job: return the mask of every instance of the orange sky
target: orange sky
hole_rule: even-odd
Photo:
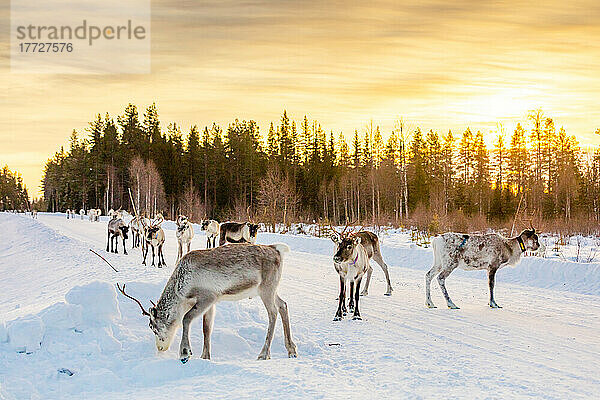
[[[152,73],[143,75],[35,75],[10,73],[8,56],[9,42],[7,4],[0,5],[3,24],[0,31],[2,93],[0,99],[0,162],[21,172],[32,196],[37,196],[43,163],[67,140],[73,128],[81,132],[96,113],[119,115],[130,101],[143,108],[156,101],[163,123],[178,122],[186,133],[190,124],[206,125],[214,121],[224,125],[235,118],[258,120],[263,133],[285,108],[293,119],[300,120],[304,114],[320,121],[326,130],[344,131],[348,136],[372,119],[387,134],[399,116],[423,129],[462,131],[467,126],[485,133],[490,143],[500,120],[510,132],[517,121],[525,121],[528,110],[540,107],[585,146],[600,144],[600,137],[593,132],[600,127],[600,2],[594,1],[493,2],[471,1],[373,1],[369,2],[287,1],[152,1]]]

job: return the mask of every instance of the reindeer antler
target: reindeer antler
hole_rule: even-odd
[[[330,223],[329,226],[329,227],[332,232],[338,235],[338,237],[342,237],[341,233],[336,230]]]
[[[123,286],[121,288],[118,283],[116,285],[119,291],[126,297],[134,301],[138,304],[142,311],[142,315],[149,316],[150,316],[150,313],[149,312],[145,310],[140,301],[132,296],[128,295],[125,291],[125,284],[121,285]]]

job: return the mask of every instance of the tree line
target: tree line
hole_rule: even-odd
[[[16,172],[12,171],[5,165],[0,171],[0,210],[4,211],[9,210],[29,210],[29,203],[27,190],[22,181],[22,177]]]
[[[131,209],[129,189],[138,212],[152,215],[159,211],[170,218],[182,212],[193,218],[246,219],[268,222],[320,221],[326,223],[347,223],[417,225],[436,230],[437,225],[446,229],[474,229],[473,221],[505,227],[517,215],[542,221],[600,221],[600,149],[581,149],[576,138],[539,110],[532,111],[510,134],[500,125],[492,147],[486,144],[483,133],[466,128],[463,132],[424,130],[399,119],[385,141],[379,127],[372,122],[354,131],[349,141],[342,133],[326,132],[319,122],[305,116],[298,122],[289,118],[286,111],[262,135],[256,122],[235,120],[224,128],[215,123],[200,130],[195,124],[184,136],[178,123],[170,123],[163,131],[155,104],[148,106],[141,117],[135,105],[129,104],[120,116],[98,115],[90,124],[85,135],[72,131],[69,149],[62,148],[46,163],[42,185],[48,211],[85,208]]]

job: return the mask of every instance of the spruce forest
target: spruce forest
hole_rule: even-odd
[[[195,221],[205,218],[257,221],[272,225],[276,223],[313,222],[339,224],[349,223],[413,227],[435,233],[444,230],[466,231],[509,228],[514,220],[534,222],[540,229],[597,234],[600,218],[600,148],[582,149],[575,138],[541,110],[534,110],[509,133],[500,125],[492,146],[486,144],[482,132],[472,130],[439,132],[419,128],[417,121],[397,121],[392,132],[381,132],[375,121],[358,128],[346,138],[341,132],[333,133],[306,116],[296,122],[285,111],[279,120],[260,130],[256,122],[235,120],[225,127],[214,123],[201,129],[194,125],[183,133],[179,125],[171,123],[162,131],[157,108],[153,103],[142,114],[130,103],[119,117],[97,115],[84,133],[73,131],[68,149],[61,148],[46,164],[42,184],[44,195],[43,207],[50,212],[94,208],[132,210],[129,189],[138,211],[150,215],[160,212],[169,218],[183,213]]]

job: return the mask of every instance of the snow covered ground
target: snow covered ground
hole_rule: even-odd
[[[165,222],[167,268],[142,267],[139,250],[129,250],[129,255],[106,254],[106,221],[67,220],[63,214],[40,214],[37,221],[23,215],[0,213],[0,399],[52,399],[75,398],[97,399],[154,398],[350,398],[568,398],[595,398],[600,391],[600,263],[577,263],[559,258],[527,257],[517,268],[503,269],[497,275],[496,298],[503,309],[491,310],[487,305],[487,286],[484,273],[455,271],[447,281],[448,290],[460,310],[447,310],[436,283],[432,288],[433,301],[441,308],[428,310],[424,305],[424,273],[431,265],[431,251],[412,245],[403,232],[382,236],[382,251],[391,271],[394,295],[385,298],[383,274],[376,264],[369,296],[361,299],[362,321],[332,321],[337,305],[337,279],[331,260],[333,245],[329,240],[310,237],[259,233],[259,243],[285,242],[293,249],[286,259],[279,293],[288,303],[294,337],[300,354],[298,359],[287,359],[279,320],[270,361],[256,361],[266,333],[267,317],[259,298],[233,303],[221,303],[217,306],[211,362],[197,358],[202,349],[202,332],[200,319],[190,329],[195,357],[183,366],[177,358],[178,337],[168,353],[156,353],[153,336],[136,304],[116,294],[114,282],[126,282],[131,293],[145,300],[158,298],[177,258],[174,223]],[[196,227],[193,248],[205,248],[205,237]],[[119,270],[118,274],[88,249],[96,250]]]

